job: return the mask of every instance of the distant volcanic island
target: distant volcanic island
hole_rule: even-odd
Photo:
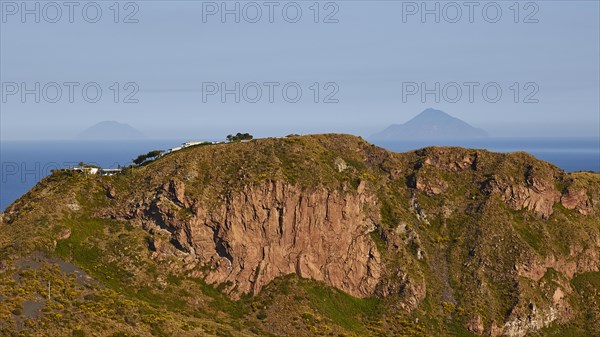
[[[75,139],[82,140],[137,140],[145,138],[144,134],[127,124],[114,121],[102,121],[86,129],[77,135]]]
[[[393,124],[382,131],[373,135],[369,139],[372,141],[398,141],[409,140],[413,141],[417,140],[469,140],[487,138],[488,134],[486,131],[472,126],[465,122],[442,111],[430,108],[425,110],[415,117],[403,124]]]

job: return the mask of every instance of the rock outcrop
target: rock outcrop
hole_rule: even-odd
[[[438,195],[444,193],[448,187],[448,184],[444,180],[437,178],[431,179],[427,179],[420,176],[414,177],[414,183],[413,187],[429,196]]]
[[[188,200],[185,196],[185,185],[180,182],[172,182],[164,187],[165,198],[157,197],[142,216],[141,221],[155,221],[173,233],[174,243],[195,257],[199,265],[211,267],[203,275],[208,283],[228,284],[227,289],[233,296],[245,293],[256,293],[275,278],[294,273],[306,278],[322,281],[357,297],[365,297],[373,294],[383,271],[380,254],[370,236],[374,223],[378,218],[378,213],[364,213],[364,209],[373,207],[377,201],[375,195],[366,190],[363,182],[354,193],[342,193],[325,189],[304,190],[286,183],[272,182],[246,188],[228,196],[223,204],[213,209],[204,204]],[[191,217],[184,221],[179,220],[172,208],[191,204]]]
[[[560,201],[561,194],[556,189],[553,184],[554,181],[533,179],[529,180],[526,184],[520,183],[512,179],[495,178],[487,182],[486,190],[491,194],[498,194],[506,202],[508,206],[515,210],[525,209],[534,213],[544,219],[548,219],[553,212],[553,207],[556,202]]]
[[[588,196],[584,189],[580,189],[568,188],[566,192],[562,195],[560,200],[562,205],[566,208],[570,210],[576,209],[580,213],[584,215],[588,214],[593,210],[592,205]]]

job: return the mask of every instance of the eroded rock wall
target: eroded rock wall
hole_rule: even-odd
[[[247,187],[226,197],[225,202],[214,209],[209,206],[185,199],[185,184],[174,182],[164,187],[164,193],[154,199],[147,212],[140,215],[144,220],[158,223],[162,227],[171,231],[176,245],[194,255],[200,265],[209,266],[204,275],[207,282],[213,284],[228,283],[227,290],[233,294],[256,293],[264,286],[277,277],[295,273],[302,277],[322,281],[357,297],[365,297],[373,294],[383,272],[380,255],[370,235],[378,218],[377,200],[374,194],[367,192],[363,183],[354,191],[331,191],[324,188],[307,190],[286,183],[272,182]],[[178,209],[190,204],[191,216],[185,221],[180,221],[176,214]]]

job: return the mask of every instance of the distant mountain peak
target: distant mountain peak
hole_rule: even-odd
[[[453,119],[457,119],[457,118],[443,111],[435,109],[430,108],[421,112],[417,117],[419,116],[423,116],[440,118]]]
[[[434,116],[448,116],[452,117],[450,115],[440,110],[435,109],[431,108],[428,108],[420,113],[419,115]]]
[[[487,132],[481,129],[476,128],[463,121],[440,110],[429,108],[403,124],[393,124],[384,130],[370,137],[371,140],[380,141],[424,140],[430,139],[435,140],[446,140],[461,139],[484,138],[488,136]]]
[[[145,136],[139,131],[128,124],[115,121],[103,121],[98,123],[97,123],[78,134],[76,138],[83,140],[132,140],[145,138]]]

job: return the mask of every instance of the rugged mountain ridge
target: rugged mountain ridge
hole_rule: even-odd
[[[365,207],[373,208],[377,200],[374,194],[365,193],[363,184],[356,193],[351,194],[323,189],[304,191],[295,186],[273,181],[246,188],[227,197],[223,205],[212,211],[208,211],[206,206],[186,199],[184,190],[185,184],[172,182],[164,190],[168,197],[157,197],[139,214],[140,207],[135,217],[146,228],[162,223],[162,228],[173,231],[173,238],[179,247],[194,256],[198,265],[211,267],[206,276],[198,272],[198,277],[205,276],[207,282],[212,284],[231,283],[225,288],[235,296],[241,293],[258,293],[261,288],[276,278],[294,273],[302,277],[323,281],[352,295],[359,297],[372,295],[379,280],[382,266],[377,248],[368,234],[376,228],[372,219],[377,219],[378,213],[366,214],[362,212]],[[190,205],[191,215],[187,221],[177,221],[170,208],[177,205]],[[153,244],[158,254],[165,253],[154,240]]]
[[[302,294],[301,282],[283,286],[291,273],[321,283],[362,299],[354,308],[377,298],[377,315],[370,316],[365,312],[347,321],[335,317],[339,306],[324,310],[319,302],[305,302],[299,294],[293,297],[298,306],[270,302],[258,310],[259,320],[244,315],[244,322],[254,321],[262,335],[313,335],[323,324],[308,318],[303,309],[322,316],[331,332],[370,335],[455,335],[464,334],[520,336],[569,331],[583,335],[594,333],[599,317],[593,306],[598,297],[600,254],[600,178],[594,173],[568,174],[525,153],[504,154],[457,148],[431,148],[405,153],[391,153],[355,137],[343,135],[317,135],[188,148],[112,178],[55,173],[6,210],[1,229],[10,229],[13,235],[0,240],[6,262],[38,250],[73,261],[104,283],[115,282],[94,271],[99,263],[108,263],[132,277],[120,279],[115,284],[137,289],[138,297],[142,284],[156,294],[166,294],[163,286],[142,276],[158,269],[156,280],[181,276],[185,282],[200,280],[216,287],[242,305],[250,298],[256,299],[285,297],[287,286]],[[139,239],[134,257],[109,245],[135,234]],[[90,218],[98,222],[99,240],[77,234],[89,228]],[[185,308],[202,308],[203,294],[186,297]],[[305,324],[312,324],[306,331],[288,326],[295,315]],[[103,252],[94,260],[84,259],[91,250]],[[118,225],[130,229],[118,235],[109,233]],[[373,328],[372,323],[389,316],[403,319],[388,320]],[[13,269],[6,263],[6,273]]]

